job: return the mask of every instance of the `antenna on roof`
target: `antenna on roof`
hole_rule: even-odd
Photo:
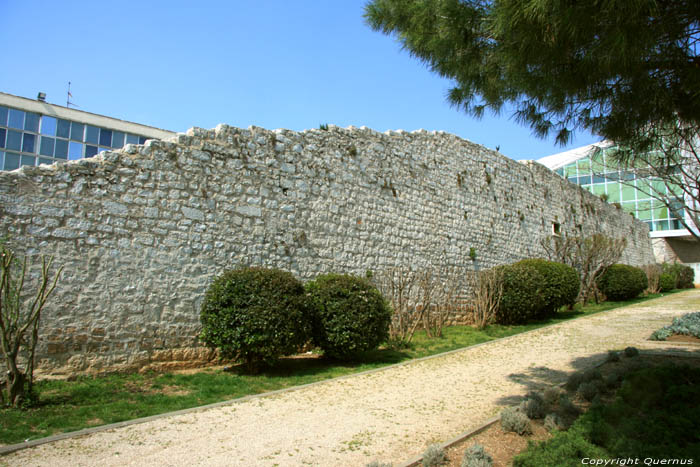
[[[70,101],[71,98],[73,97],[71,93],[71,83],[69,80],[68,84],[67,99],[66,107],[70,108],[69,107],[71,106],[76,107],[80,107]]]

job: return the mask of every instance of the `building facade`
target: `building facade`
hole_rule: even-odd
[[[92,157],[101,152],[121,148],[127,144],[142,144],[148,139],[163,139],[176,134],[169,131],[52,104],[39,99],[33,100],[0,92],[0,170],[13,170],[26,165],[33,166]]]

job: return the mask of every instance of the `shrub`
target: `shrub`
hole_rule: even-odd
[[[572,267],[565,264],[541,259],[527,259],[514,264],[518,265],[526,265],[534,267],[542,276],[542,292],[544,300],[544,304],[539,314],[538,318],[545,318],[553,316],[561,307],[567,305],[572,306],[575,302],[580,290],[580,279],[576,270]]]
[[[313,340],[328,356],[340,359],[348,359],[360,352],[374,349],[388,338],[388,331],[391,318],[391,310],[379,291],[366,279],[348,275],[326,274],[307,284],[307,288],[313,315]]]
[[[205,295],[201,310],[202,341],[211,347],[219,349],[222,357],[243,359],[250,371],[257,371],[261,363],[272,364],[281,356],[294,353],[309,340],[311,325],[303,285],[290,273],[276,269],[254,268],[242,268],[225,272],[213,281]]]
[[[618,352],[616,351],[610,350],[607,355],[606,360],[607,363],[620,361],[620,356]]]
[[[579,408],[571,401],[567,395],[564,394],[560,396],[559,403],[559,409],[562,416],[570,418],[574,418],[578,416],[581,412]]]
[[[485,451],[483,446],[479,444],[474,444],[465,451],[464,457],[461,464],[461,467],[491,467],[493,464],[493,460],[491,456]]]
[[[422,456],[422,467],[429,467],[438,466],[442,464],[447,460],[444,450],[439,445],[433,445],[429,446]]]
[[[549,431],[560,430],[565,429],[566,425],[561,419],[559,415],[555,413],[551,413],[546,415],[544,419],[543,426]]]
[[[600,291],[604,293],[609,300],[618,301],[629,300],[636,297],[647,288],[648,284],[646,274],[640,269],[632,266],[620,264],[614,264],[606,269],[600,276],[597,281],[597,285]]]
[[[533,393],[528,394],[527,398],[520,404],[520,410],[525,413],[528,418],[533,419],[540,419],[544,418],[547,408],[544,400],[542,396],[538,393]]]
[[[591,401],[600,393],[599,386],[595,381],[591,381],[589,382],[585,382],[580,384],[577,390],[577,395],[583,399],[587,401]]]
[[[575,391],[578,387],[584,381],[582,372],[576,372],[569,375],[565,384],[565,388],[570,391]]]
[[[634,347],[631,347],[631,346],[624,349],[624,355],[629,358],[633,357],[637,357],[639,354],[639,350]]]
[[[674,288],[682,289],[694,287],[694,270],[689,266],[679,263],[665,263],[663,266],[663,272],[672,275],[674,279]]]
[[[692,336],[700,338],[700,312],[695,312],[693,313],[688,313],[680,317],[674,318],[672,324],[656,331],[651,335],[650,339],[655,340],[665,340],[672,335],[675,334]]]
[[[641,269],[646,273],[648,285],[646,292],[651,294],[655,294],[661,291],[660,277],[663,271],[661,264],[649,264],[641,267]]]
[[[531,434],[532,432],[529,418],[517,407],[508,407],[501,411],[500,417],[501,425],[505,432],[514,432],[520,435]]]
[[[660,292],[666,292],[675,289],[676,281],[673,275],[669,273],[662,273],[659,277],[659,288]]]
[[[380,462],[375,460],[367,464],[366,463],[366,467],[393,467],[393,464]]]
[[[543,291],[544,278],[536,268],[529,264],[515,264],[497,267],[503,274],[503,290],[496,317],[496,322],[503,324],[522,324],[539,316],[545,305]]]
[[[560,388],[555,386],[545,388],[543,395],[544,402],[549,405],[555,405],[559,399],[562,392]]]

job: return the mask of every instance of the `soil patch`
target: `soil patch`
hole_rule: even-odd
[[[689,343],[700,344],[700,339],[694,336],[675,334],[670,336],[665,340],[675,342],[685,342]]]

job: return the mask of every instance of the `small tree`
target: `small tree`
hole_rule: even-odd
[[[418,294],[419,282],[418,274],[414,269],[395,267],[381,271],[372,278],[374,284],[385,298],[389,301],[393,312],[389,330],[389,344],[396,346],[408,346],[422,321],[422,314],[423,310],[419,308],[416,298]]]
[[[62,269],[58,270],[54,278],[50,281],[49,272],[54,258],[41,257],[41,272],[38,289],[33,297],[23,291],[27,269],[27,257],[20,260],[5,245],[0,245],[0,343],[7,370],[7,379],[0,384],[0,403],[19,408],[33,393],[33,373],[35,362],[35,351],[38,340],[38,331],[42,310],[48,298],[54,289]]]
[[[442,337],[442,330],[457,309],[459,300],[459,293],[465,288],[466,272],[463,268],[455,266],[443,266],[439,268],[430,268],[422,275],[419,286],[423,289],[423,278],[429,279],[426,287],[432,291],[428,294],[423,292],[423,298],[426,310],[423,316],[423,326],[428,337]]]
[[[478,329],[482,329],[494,322],[503,293],[503,268],[493,268],[483,271],[475,272],[467,277],[472,291],[472,302],[474,322]]]

